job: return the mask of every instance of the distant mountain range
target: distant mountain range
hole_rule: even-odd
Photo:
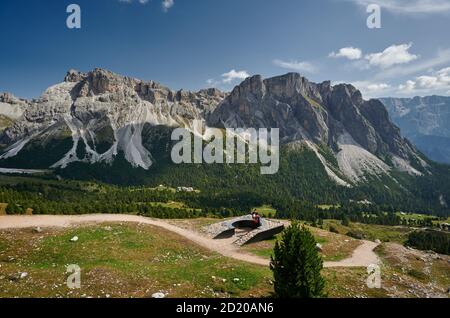
[[[248,78],[227,94],[214,88],[196,92],[174,91],[153,81],[144,81],[119,75],[103,69],[96,69],[87,73],[69,70],[63,82],[51,87],[37,100],[23,100],[8,94],[0,95],[0,114],[3,118],[3,131],[0,135],[0,168],[55,169],[59,175],[69,175],[76,178],[94,178],[104,181],[122,183],[153,183],[164,182],[175,186],[214,187],[232,187],[270,193],[276,192],[314,201],[351,200],[367,200],[377,203],[403,205],[416,208],[445,208],[450,197],[450,188],[436,179],[450,176],[450,169],[437,167],[416,149],[408,140],[403,138],[398,127],[393,124],[385,107],[379,100],[364,101],[361,94],[353,85],[341,84],[332,87],[331,82],[313,83],[296,73],[265,79],[258,75]],[[229,128],[280,128],[282,151],[280,173],[265,179],[250,167],[243,170],[238,167],[219,166],[193,167],[176,166],[170,162],[170,131],[177,127],[185,127],[194,133],[193,120],[203,120],[208,127]],[[423,188],[427,189],[426,196],[421,193]]]
[[[430,158],[438,162],[450,163],[450,97],[440,96],[429,96],[427,97],[403,98],[384,98],[380,99],[387,108],[394,123],[400,127],[403,135],[413,142],[420,150]]]

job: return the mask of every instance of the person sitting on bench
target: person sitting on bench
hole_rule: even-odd
[[[259,227],[261,224],[261,217],[258,212],[255,212],[253,219],[253,220],[257,227]]]

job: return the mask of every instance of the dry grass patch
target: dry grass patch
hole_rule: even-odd
[[[376,249],[377,254],[379,255],[383,263],[382,270],[384,286],[390,296],[397,297],[418,297],[422,298],[437,297],[449,297],[448,290],[450,286],[450,257],[445,255],[441,255],[431,252],[429,253],[413,249],[409,249],[397,243],[384,243]]]

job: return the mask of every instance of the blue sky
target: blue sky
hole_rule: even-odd
[[[349,82],[361,89],[366,97],[442,94],[450,95],[450,0],[163,0],[32,0],[1,0],[0,8],[0,91],[9,91],[20,97],[38,97],[48,86],[62,81],[67,70],[72,68],[87,72],[98,66],[122,74],[146,80],[155,80],[174,89],[197,89],[213,86],[229,91],[248,75],[260,74],[266,77],[297,71],[313,81]],[[380,3],[382,12],[382,29],[369,29],[366,24],[367,17],[366,8],[369,3]],[[81,8],[81,30],[71,30],[66,27],[66,6],[76,2]]]

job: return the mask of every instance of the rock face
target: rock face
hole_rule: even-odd
[[[0,132],[6,128],[12,125],[14,121],[21,117],[28,105],[29,104],[25,101],[17,98],[11,94],[7,93],[2,93],[4,94],[0,94]]]
[[[316,84],[295,73],[267,79],[256,76],[247,79],[229,94],[213,89],[202,90],[197,92],[173,91],[153,81],[144,81],[118,75],[102,69],[96,69],[85,74],[74,70],[68,72],[63,82],[49,88],[38,100],[24,101],[7,94],[0,95],[0,108],[13,115],[15,122],[0,135],[0,145],[5,145],[0,153],[0,163],[8,161],[10,165],[19,162],[26,166],[31,162],[29,158],[24,159],[24,154],[32,149],[41,149],[42,153],[34,156],[34,168],[64,167],[74,162],[112,162],[119,153],[123,153],[126,160],[134,166],[148,169],[155,162],[149,147],[153,127],[183,127],[194,130],[193,120],[202,120],[212,127],[253,128],[279,128],[282,142],[295,148],[299,145],[313,150],[331,178],[343,186],[363,180],[367,174],[387,174],[393,168],[417,175],[426,172],[426,164],[411,144],[401,137],[399,129],[393,125],[383,104],[377,100],[364,101],[359,91],[353,86],[344,84],[333,86],[328,82]],[[324,148],[329,149],[328,156],[323,152]],[[44,158],[40,162],[35,158]]]
[[[413,146],[406,140],[401,137],[400,130],[390,121],[388,113],[382,103],[377,100],[364,101],[360,92],[354,86],[342,84],[332,87],[329,81],[320,84],[312,83],[295,72],[286,75],[263,80],[260,75],[246,79],[241,85],[237,86],[212,115],[209,119],[210,126],[237,127],[275,127],[280,128],[280,135],[285,143],[302,141],[309,147],[318,150],[318,145],[326,145],[333,149],[338,159],[339,170],[355,182],[367,173],[387,173],[392,167],[415,174],[422,174],[413,166],[412,162],[421,162],[422,167],[427,166],[422,161]],[[328,165],[322,156],[323,165]]]
[[[423,152],[432,159],[439,162],[450,163],[450,97],[438,96],[429,96],[427,97],[403,98],[385,98],[381,100],[387,108],[393,121],[401,128],[403,134],[409,139]]]
[[[189,127],[194,119],[200,120],[208,116],[211,112],[224,97],[224,93],[214,89],[204,90],[194,93],[182,91],[175,92],[155,82],[146,82],[118,75],[102,69],[96,69],[88,74],[70,70],[66,76],[64,82],[49,88],[40,99],[30,102],[22,116],[14,125],[6,130],[0,138],[0,144],[10,145],[0,158],[7,159],[15,156],[32,141],[42,144],[58,139],[62,140],[71,139],[71,145],[63,157],[53,163],[52,167],[65,167],[72,162],[81,161],[90,163],[113,160],[119,151],[123,151],[125,157],[132,165],[148,169],[152,164],[151,154],[142,144],[142,131],[146,125],[154,126]]]
[[[328,144],[337,150],[340,136],[349,134],[355,142],[377,156],[384,156],[392,154],[408,160],[411,155],[416,155],[413,147],[401,137],[399,129],[393,125],[384,106],[377,100],[364,101],[360,92],[354,86],[342,84],[332,87],[328,81],[321,84],[312,83],[294,72],[287,75],[264,80],[259,76],[255,76],[246,80],[231,93],[212,115],[210,119],[210,125],[222,125],[226,127],[278,127],[285,141],[293,141],[301,139],[311,140],[316,143]]]

